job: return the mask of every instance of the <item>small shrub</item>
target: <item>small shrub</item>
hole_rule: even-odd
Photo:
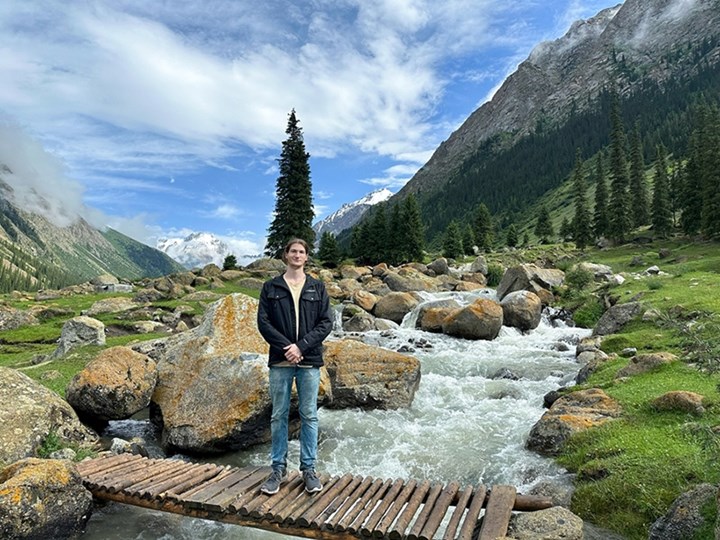
[[[502,265],[495,263],[489,263],[488,266],[487,281],[487,285],[491,287],[497,286],[500,282],[504,273],[504,269]]]
[[[576,268],[567,272],[565,276],[565,283],[570,290],[575,291],[581,291],[584,289],[594,281],[594,276],[592,272],[586,269],[580,268]]]
[[[42,442],[40,446],[37,450],[37,453],[40,458],[47,458],[54,452],[59,450],[63,447],[60,439],[57,434],[51,430]]]
[[[657,290],[661,289],[664,285],[664,284],[661,279],[657,278],[650,278],[646,280],[649,291],[650,290]]]
[[[604,311],[601,303],[596,297],[591,297],[573,312],[573,319],[577,326],[584,328],[593,328],[597,323]]]

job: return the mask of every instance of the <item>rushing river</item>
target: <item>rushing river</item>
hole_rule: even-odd
[[[318,470],[335,475],[349,473],[388,478],[412,478],[446,482],[454,480],[467,484],[512,484],[525,493],[538,481],[558,479],[565,472],[550,460],[524,449],[524,443],[531,428],[543,413],[543,397],[546,393],[572,381],[579,367],[574,358],[575,344],[578,338],[589,334],[588,330],[551,325],[544,318],[538,328],[525,334],[505,326],[494,341],[470,341],[414,330],[416,312],[407,316],[400,329],[389,332],[367,332],[362,339],[367,343],[398,351],[402,346],[414,348],[410,353],[421,361],[422,379],[411,408],[391,411],[320,410]],[[94,511],[83,540],[175,540],[266,539],[281,536],[273,533],[142,509],[113,503]],[[214,458],[213,462],[240,466],[269,464],[269,444],[249,450]],[[106,435],[127,438],[140,435],[152,444],[148,422],[133,420],[112,423]],[[298,441],[290,441],[289,466],[297,465],[299,456]],[[432,295],[434,299],[452,296],[464,303],[476,298],[471,294],[446,294]],[[519,378],[494,378],[504,368]],[[430,347],[418,347],[426,341]]]

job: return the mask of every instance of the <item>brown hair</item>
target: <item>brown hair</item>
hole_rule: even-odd
[[[307,254],[309,255],[310,251],[308,243],[304,240],[300,238],[291,238],[286,244],[283,250],[282,255],[282,261],[287,263],[287,255],[292,245],[299,244],[303,246]]]

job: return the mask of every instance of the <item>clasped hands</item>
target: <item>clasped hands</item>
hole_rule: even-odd
[[[291,344],[284,347],[284,355],[287,360],[291,363],[295,364],[299,364],[303,358],[302,353],[299,348],[296,344]]]

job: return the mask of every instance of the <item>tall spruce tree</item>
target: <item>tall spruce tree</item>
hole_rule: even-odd
[[[385,209],[385,203],[381,203],[375,206],[370,226],[370,244],[368,250],[368,256],[371,262],[376,264],[387,261],[388,247],[388,232],[387,219]]]
[[[473,249],[476,245],[474,234],[472,227],[468,222],[463,229],[462,240],[465,255],[473,255],[474,251]]]
[[[509,247],[517,247],[519,240],[519,234],[516,226],[513,222],[507,227],[506,234],[506,245]]]
[[[608,234],[611,239],[617,242],[623,241],[631,229],[631,224],[629,212],[628,187],[628,172],[626,154],[626,139],[622,120],[618,94],[614,93],[611,114],[611,123],[612,127],[610,147],[610,176],[611,180],[609,210],[609,225]]]
[[[424,225],[422,221],[420,210],[417,200],[413,194],[409,194],[404,201],[402,213],[403,221],[402,234],[400,235],[403,246],[403,261],[422,261],[425,247],[424,236]]]
[[[717,107],[707,107],[700,130],[699,154],[700,160],[699,168],[700,172],[703,197],[701,216],[701,229],[703,234],[711,239],[720,236],[720,114]]]
[[[402,207],[401,204],[394,204],[391,210],[389,224],[387,234],[387,263],[393,265],[400,264],[403,260],[405,248],[404,248],[402,235],[403,225]]]
[[[334,234],[328,231],[324,231],[321,236],[318,251],[318,257],[327,267],[336,267],[340,260],[340,251]]]
[[[672,226],[670,199],[670,189],[667,171],[667,164],[666,151],[664,146],[660,144],[657,149],[657,159],[655,164],[654,185],[652,205],[652,224],[653,228],[658,235],[665,238],[671,232]]]
[[[276,199],[274,217],[269,229],[265,252],[268,256],[279,258],[286,242],[295,236],[304,240],[311,246],[315,243],[315,233],[311,226],[314,215],[312,200],[312,186],[310,178],[309,155],[306,151],[302,132],[294,109],[290,112],[286,130],[287,138],[282,144],[281,156],[278,160],[279,164],[279,175],[276,182]]]
[[[458,224],[455,220],[451,220],[446,229],[443,244],[443,256],[445,257],[454,259],[460,257],[463,253],[462,235]]]
[[[555,234],[549,212],[546,205],[542,204],[539,210],[534,232],[542,244],[548,243],[549,239]]]
[[[678,217],[682,207],[682,192],[685,181],[685,167],[681,159],[675,160],[671,168],[672,170],[670,176],[670,202],[673,228],[678,226]]]
[[[571,227],[573,239],[577,247],[582,250],[593,242],[593,234],[591,224],[590,214],[587,201],[587,190],[580,150],[578,149],[576,153],[576,160],[573,177],[574,215]]]
[[[596,239],[607,235],[609,228],[608,201],[608,196],[607,187],[603,165],[604,159],[603,152],[597,154],[597,160],[595,176],[595,194],[593,220],[593,229]]]
[[[475,210],[472,223],[476,244],[481,251],[490,251],[493,241],[493,221],[490,211],[484,203],[479,203]]]
[[[643,146],[638,124],[636,123],[632,136],[632,141],[630,159],[629,194],[632,201],[631,224],[635,228],[650,224],[649,196],[647,184],[645,177],[645,162],[643,154]]]

